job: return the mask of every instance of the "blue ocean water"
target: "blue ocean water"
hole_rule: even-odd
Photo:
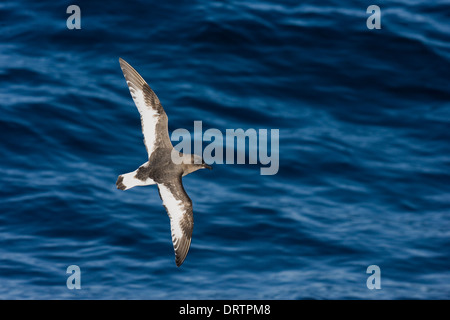
[[[28,1],[3,1],[0,5],[0,104],[1,110],[0,299],[446,299],[450,298],[450,46],[449,1],[391,0],[380,2],[340,0],[309,1],[235,0],[225,2],[143,1]],[[168,218],[154,185],[120,192],[115,185],[118,174],[132,171],[147,160],[139,118],[117,61],[122,56],[142,74],[161,100],[169,119],[169,131],[184,127],[192,132],[194,121],[202,121],[204,129],[279,129],[279,172],[275,175],[260,175],[260,165],[215,164],[213,171],[201,170],[182,179],[193,204],[195,225],[190,253],[181,268],[175,266]],[[73,3],[81,8],[81,30],[68,30],[66,8]],[[66,268],[72,264],[81,268],[81,290],[68,290]],[[366,8],[377,3],[381,10],[381,29],[368,30]],[[366,269],[373,264],[381,269],[381,289],[368,290]]]

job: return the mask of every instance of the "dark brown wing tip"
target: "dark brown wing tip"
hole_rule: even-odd
[[[123,67],[129,65],[125,60],[120,57],[119,58],[119,62],[122,68],[125,68]]]
[[[175,260],[177,267],[180,267],[182,265],[186,258],[189,251],[191,242],[191,238],[185,238],[181,247],[177,248],[175,251]]]
[[[183,263],[185,260],[186,256],[183,257],[185,258],[177,257],[175,258],[175,262],[177,267],[180,267]]]
[[[121,67],[124,76],[127,82],[131,82],[127,84],[129,85],[127,86],[132,87],[135,89],[142,90],[146,91],[144,90],[147,88],[149,89],[151,93],[150,94],[154,96],[157,101],[156,93],[155,95],[154,93],[143,78],[131,65],[121,58],[119,58],[120,67]]]
[[[178,256],[175,257],[176,266],[179,267],[182,265],[186,258],[188,252],[186,250],[185,254]]]
[[[127,62],[121,58],[119,58],[119,60],[120,66],[125,76],[131,76],[134,72],[136,76],[137,74],[137,79],[142,78],[136,70]],[[141,80],[144,82],[145,82],[143,79]]]

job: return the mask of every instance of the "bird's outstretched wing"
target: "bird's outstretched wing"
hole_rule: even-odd
[[[168,118],[157,96],[150,87],[134,68],[129,65],[126,61],[121,58],[119,58],[120,65],[130,91],[132,97],[141,117],[141,122],[144,139],[144,143],[147,149],[149,159],[154,150],[159,146],[172,148],[168,132]]]
[[[193,212],[191,199],[188,196],[183,187],[181,177],[180,177],[163,184],[158,184],[159,193],[170,219],[172,239],[175,253],[175,260],[177,267],[182,264],[186,257],[190,247],[193,229]]]

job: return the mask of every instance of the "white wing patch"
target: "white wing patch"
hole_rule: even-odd
[[[185,259],[190,247],[193,227],[193,221],[192,204],[189,198],[185,192],[180,181],[179,185],[177,184],[172,184],[168,185],[158,184],[158,186],[163,203],[168,213],[170,220],[172,238],[175,254],[175,258],[177,266],[181,265]]]
[[[142,130],[144,137],[144,143],[147,149],[149,157],[155,149],[156,135],[156,125],[159,119],[160,114],[156,110],[152,108],[147,107],[145,102],[144,95],[143,91],[139,89],[135,89],[133,85],[130,81],[127,81],[130,91],[132,97],[140,113],[141,117],[141,122]]]

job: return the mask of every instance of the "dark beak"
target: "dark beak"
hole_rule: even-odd
[[[211,170],[212,170],[212,166],[209,165],[205,163],[204,162],[203,167],[208,169]]]

